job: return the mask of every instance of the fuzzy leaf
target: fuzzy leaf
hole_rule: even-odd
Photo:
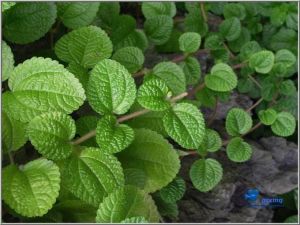
[[[235,162],[243,162],[247,161],[251,158],[252,152],[251,146],[247,143],[243,141],[243,139],[239,137],[234,137],[236,138],[231,139],[226,148],[226,152],[229,159]]]
[[[66,27],[73,29],[76,29],[80,27],[86,26],[91,24],[96,17],[100,3],[98,2],[58,2],[57,4],[58,16]]]
[[[159,192],[160,196],[165,202],[170,203],[175,202],[181,199],[183,196],[185,192],[186,188],[185,182],[182,178],[178,177],[177,176],[174,180],[165,187],[162,188]]]
[[[272,125],[275,121],[277,117],[277,113],[274,109],[270,108],[266,110],[263,110],[259,111],[258,115],[261,122],[265,125]]]
[[[274,64],[274,57],[275,59],[273,52],[265,50],[263,50],[258,52],[257,52],[252,55],[251,56],[249,60],[249,66],[254,69],[255,69],[255,71],[259,73],[266,74],[270,72]]]
[[[110,193],[124,185],[124,177],[122,168],[118,160],[112,155],[103,152],[99,149],[90,147],[88,148],[84,148],[79,154],[74,154],[69,159],[65,160],[61,171],[62,175],[62,185],[67,188],[70,192],[80,199],[96,207],[102,202],[104,197],[105,197]]]
[[[112,57],[112,59],[122,64],[130,73],[134,73],[141,69],[143,67],[144,61],[144,57],[143,53],[139,48],[135,47],[125,47],[116,51]]]
[[[176,7],[174,2],[143,2],[142,5],[142,10],[143,14],[145,17],[147,19],[161,15],[165,15],[167,16],[174,17],[176,13]]]
[[[223,63],[219,63],[214,66],[211,70],[211,74],[206,76],[205,77],[205,83],[208,88],[214,91],[223,92],[225,92],[233,90],[237,85],[237,76],[229,65]]]
[[[246,10],[243,4],[239,3],[227,3],[229,4],[225,4],[223,14],[224,12],[224,16],[226,19],[230,18],[235,17],[241,20],[245,19],[246,15]]]
[[[135,30],[136,26],[136,22],[135,18],[129,15],[120,15],[113,19],[113,22],[110,33],[111,40],[114,46],[124,41],[129,34]]]
[[[224,38],[228,41],[233,41],[237,39],[240,35],[241,31],[241,24],[239,19],[235,17],[230,17],[232,18],[226,19],[221,23],[219,28],[220,32]]]
[[[100,119],[97,125],[96,132],[96,140],[101,150],[107,153],[114,153],[122,151],[124,149],[129,146],[129,144],[133,141],[134,137],[134,132],[132,128],[127,125],[123,124],[117,124],[117,120],[116,117],[110,115],[106,115]]]
[[[180,63],[180,65],[185,75],[187,85],[188,84],[197,84],[201,76],[201,67],[199,61],[194,57],[188,56],[184,61]]]
[[[161,45],[167,42],[171,35],[173,27],[173,21],[171,17],[163,15],[158,15],[160,16],[152,17],[150,18],[145,20],[144,26],[145,32],[150,41],[151,41],[156,45]]]
[[[68,33],[58,40],[55,46],[55,52],[58,58],[68,63],[73,62],[77,63],[86,68],[91,68],[95,66],[98,62],[102,60],[110,57],[112,53],[112,44],[109,38],[105,32],[101,28],[92,26],[85,27],[79,28]]]
[[[294,65],[296,62],[296,58],[294,54],[290,51],[286,49],[282,49],[278,51],[277,51],[275,55],[275,62],[278,63],[283,63],[286,67],[290,67]]]
[[[205,137],[202,143],[198,148],[197,150],[201,152],[202,151],[214,152],[218,151],[221,147],[222,145],[222,141],[220,135],[214,130],[210,129],[206,129],[205,132]]]
[[[19,168],[15,165],[10,165],[4,168],[2,174],[2,191],[4,203],[6,203],[19,214],[28,217],[35,217],[44,215],[51,209],[59,194],[60,184],[60,177],[59,168],[51,161],[44,159],[36,159]]]
[[[52,112],[50,113],[46,113],[36,117],[32,120],[30,122],[27,129],[27,133],[32,144],[38,151],[41,154],[49,159],[56,160],[67,159],[65,158],[69,157],[73,150],[73,146],[70,141],[74,138],[76,129],[75,125],[75,121],[69,116],[59,112]]]
[[[54,2],[22,2],[15,5],[11,9],[4,12],[4,16],[3,21],[4,21],[3,32],[4,37],[11,42],[19,44],[26,44],[37,40],[44,36],[50,29],[54,23],[56,18],[56,7]]]
[[[61,65],[59,63],[48,58],[38,58],[34,57],[18,65],[14,70],[9,79],[9,86],[12,92],[6,92],[2,97],[4,110],[16,119],[24,122],[28,122],[36,116],[48,111],[60,111],[68,114],[79,108],[83,103],[85,99],[85,95],[82,86],[76,78]]]
[[[239,55],[242,60],[248,60],[252,54],[253,54],[257,52],[261,51],[261,48],[259,44],[255,41],[250,41],[246,43],[241,47],[240,51],[240,55]]]
[[[286,137],[292,135],[295,131],[296,126],[296,122],[294,116],[291,114],[287,112],[281,112],[277,114],[277,117],[274,123],[272,123],[271,128],[273,132],[274,133],[279,136]]]
[[[140,87],[138,93],[137,100],[139,104],[145,108],[155,111],[163,111],[169,108],[170,107],[170,103],[167,99],[169,91],[169,89],[165,82],[162,79],[153,77],[155,78],[153,78],[145,81],[144,82]]]
[[[118,114],[122,114],[126,113],[135,100],[136,93],[136,89],[135,85],[134,80],[129,72],[119,63],[113,60],[105,59],[100,62],[95,66],[91,72],[88,84],[87,95],[88,100],[92,108],[97,112],[101,114],[112,113]]]
[[[8,79],[12,73],[14,68],[14,56],[9,45],[4,41],[2,39],[2,61],[3,59],[2,68],[2,81],[4,81]]]
[[[220,163],[214,159],[200,159],[193,163],[189,172],[191,180],[195,188],[202,192],[207,192],[214,188],[221,180],[223,175],[223,171],[222,167]]]
[[[186,103],[177,103],[173,108],[166,112],[165,116],[163,118],[163,122],[165,129],[169,135],[173,139],[184,148],[198,148],[204,138],[205,134],[204,121],[202,113],[200,112],[198,108],[190,104]]]
[[[184,26],[186,31],[191,32],[196,32],[200,34],[202,36],[200,37],[204,37],[208,31],[208,26],[206,22],[204,20],[201,12],[199,11],[201,10],[194,10],[186,15],[184,19]]]
[[[144,189],[147,179],[147,177],[144,171],[140,169],[130,168],[126,168],[128,169],[124,169],[125,185],[132,185],[138,187],[142,189]]]
[[[91,131],[96,129],[99,118],[96,116],[82,116],[77,120],[75,121],[76,127],[76,133],[82,136]],[[96,137],[92,137],[81,144],[83,146],[92,147],[96,147],[98,146],[96,142]]]
[[[135,139],[128,148],[121,152],[117,155],[121,162],[124,169],[133,168],[142,170],[146,175],[147,179],[144,190],[147,192],[154,192],[160,189],[165,186],[174,179],[179,170],[180,164],[179,159],[177,154],[171,145],[160,135],[153,131],[145,129],[135,129]]]
[[[201,38],[200,34],[199,34],[195,32],[186,32],[181,35],[179,39],[179,46],[180,50],[186,53],[191,53],[195,52],[199,49],[201,42]]]
[[[228,113],[226,119],[226,131],[232,136],[238,136],[246,133],[251,129],[252,125],[252,119],[250,115],[245,111],[243,109],[237,108],[232,108]]]
[[[122,47],[127,47],[131,46],[140,48],[143,52],[144,51],[148,48],[148,40],[143,30],[136,29],[132,31],[123,39],[119,43],[115,44],[114,43],[114,48],[117,49],[124,48]]]
[[[101,203],[97,212],[96,223],[119,223],[127,218],[136,217],[143,217],[151,223],[157,223],[159,220],[159,214],[155,205],[155,204],[150,195],[141,190],[136,187],[132,186],[125,186],[124,188],[117,190],[104,199],[102,203]]]
[[[186,85],[185,76],[182,70],[179,66],[172,62],[162,62],[158,64],[153,68],[153,74],[158,77],[165,81],[165,82],[168,86],[172,92],[173,95],[177,95],[182,93],[186,90]]]
[[[135,217],[127,218],[119,223],[132,223],[130,224],[135,223],[140,223],[138,224],[143,223],[150,223],[144,218],[146,217],[144,217],[138,216],[140,217]]]
[[[282,82],[281,83],[279,88],[279,92],[283,95],[289,96],[293,96],[297,91],[296,87],[293,81],[291,80],[286,80]]]

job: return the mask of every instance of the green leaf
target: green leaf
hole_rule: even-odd
[[[238,162],[243,162],[247,161],[251,158],[252,152],[251,146],[247,143],[243,141],[243,139],[239,137],[234,137],[236,138],[231,139],[226,148],[226,152],[228,157],[231,161]]]
[[[276,83],[265,83],[262,85],[261,94],[262,98],[267,101],[271,101],[273,98],[273,97],[277,90],[277,88],[275,84]]]
[[[141,69],[143,67],[144,61],[144,57],[143,53],[139,48],[135,47],[125,47],[116,51],[112,57],[112,59],[118,62],[124,66],[130,73],[134,73]]]
[[[297,13],[288,13],[286,20],[286,23],[287,27],[295,30],[298,30],[298,17]]]
[[[223,13],[224,13],[225,20],[230,18],[235,17],[241,20],[245,19],[246,15],[246,11],[244,5],[240,3],[227,3],[229,4],[225,4]]]
[[[80,27],[86,26],[91,24],[96,17],[99,7],[100,3],[98,2],[56,2],[57,6],[58,16],[61,20],[65,26],[71,29],[76,29]]]
[[[137,99],[138,103],[145,108],[148,109],[155,111],[163,111],[167,109],[171,106],[170,101],[168,101],[169,88],[163,80],[159,78],[154,77],[150,79],[145,81],[144,82],[140,87],[138,92]]]
[[[81,85],[77,79],[61,65],[56,61],[46,58],[38,58],[34,57],[25,61],[17,66],[12,73],[8,83],[12,92],[5,92],[2,97],[3,105],[4,110],[14,118],[23,122],[28,122],[36,116],[49,111],[59,111],[68,114],[79,108],[83,103],[85,99],[84,91]]]
[[[204,20],[201,12],[199,11],[201,10],[194,10],[186,15],[184,19],[184,26],[186,31],[189,32],[194,32],[198,33],[203,37],[207,34],[208,30],[208,26],[206,22]]]
[[[156,45],[155,48],[158,52],[159,53],[178,53],[180,52],[179,48],[179,44],[178,40],[182,32],[175,28],[172,31],[171,35],[167,42],[162,45]]]
[[[75,121],[69,116],[59,112],[52,112],[50,113],[46,113],[36,117],[28,124],[27,132],[29,139],[34,147],[38,150],[38,152],[49,159],[56,160],[67,159],[65,158],[69,157],[73,150],[73,146],[70,141],[74,138],[76,129],[75,125]]]
[[[145,20],[144,26],[145,32],[150,41],[154,43],[156,45],[161,45],[167,42],[171,35],[173,27],[173,21],[171,17],[163,15],[159,15]]]
[[[117,155],[122,164],[122,167],[125,169],[132,168],[142,170],[146,174],[147,180],[144,189],[147,192],[154,192],[160,189],[165,186],[174,179],[179,170],[180,165],[179,158],[172,145],[171,145],[160,135],[153,131],[145,129],[135,129],[135,139],[128,148],[121,152]]]
[[[176,7],[174,2],[143,2],[142,5],[142,10],[143,14],[145,17],[147,19],[161,15],[165,15],[170,17],[174,17],[176,13]]]
[[[232,18],[226,19],[220,24],[219,28],[220,32],[224,38],[228,41],[233,41],[237,39],[240,35],[241,31],[241,24],[239,19],[235,17],[230,17]]]
[[[286,27],[282,27],[279,31],[271,36],[269,42],[270,48],[275,51],[282,49],[287,49],[291,51],[295,54],[297,54],[296,48],[297,44],[297,40],[298,34],[294,30],[285,28]]]
[[[112,53],[112,44],[109,38],[105,32],[101,28],[92,26],[85,27],[79,28],[68,33],[58,40],[55,46],[55,52],[58,58],[65,62],[74,62],[81,65],[85,68],[91,68],[95,66],[98,62],[102,60],[110,57]]]
[[[259,73],[266,74],[270,72],[274,64],[274,60],[275,58],[273,52],[266,50],[262,50],[251,55],[251,56],[249,60],[249,66],[254,69],[255,69],[255,71]]]
[[[246,43],[241,47],[240,51],[240,55],[239,55],[242,61],[243,60],[248,60],[252,54],[253,54],[260,51],[261,49],[260,45],[255,41],[250,41]]]
[[[26,128],[26,124],[14,119],[10,117],[10,115],[3,111],[2,112],[2,127],[1,131],[2,137],[2,148],[5,152],[9,151],[13,151],[17,150],[24,145],[27,141]]]
[[[242,78],[238,80],[238,84],[237,88],[240,93],[246,93],[250,92],[253,88],[256,88],[255,85],[251,79],[247,78]]]
[[[75,121],[76,127],[76,133],[82,136],[86,134],[92,130],[94,130],[96,129],[99,118],[95,116],[82,116],[77,120]],[[81,144],[83,146],[91,147],[95,147],[98,146],[96,142],[96,137],[92,137]]]
[[[185,75],[181,68],[176,64],[172,62],[162,62],[158,64],[153,68],[153,74],[157,77],[161,78],[168,86],[172,92],[173,95],[177,95],[182,93],[186,90],[186,86]]]
[[[182,198],[184,194],[186,189],[185,182],[181,177],[176,177],[173,181],[166,186],[162,188],[159,192],[161,199],[168,203],[176,202]]]
[[[163,123],[166,131],[169,135],[172,138],[181,146],[185,148],[198,148],[204,138],[205,134],[205,128],[203,116],[199,109],[191,104],[185,103],[177,103],[173,108],[166,112],[165,116],[163,118]]]
[[[294,116],[288,112],[281,112],[277,114],[277,117],[274,123],[272,123],[271,128],[273,132],[274,133],[279,136],[286,137],[292,135],[295,131],[296,126],[296,122]]]
[[[124,188],[117,190],[104,199],[102,203],[101,203],[97,212],[96,223],[119,223],[127,218],[136,217],[143,217],[151,223],[157,223],[159,220],[159,214],[155,205],[155,204],[150,195],[139,189],[133,186],[125,186]]]
[[[140,223],[138,224],[143,223],[150,223],[144,218],[146,217],[144,217],[138,216],[140,217],[135,217],[127,218],[119,223],[132,223],[130,224],[135,223]]]
[[[283,63],[286,67],[290,67],[294,65],[296,62],[296,58],[294,54],[290,51],[286,49],[282,49],[278,51],[277,51],[275,55],[275,62],[278,63]]]
[[[292,215],[294,216],[290,216],[284,220],[284,223],[293,223],[297,224],[298,222],[298,215]]]
[[[126,68],[119,63],[113,60],[106,59],[101,61],[95,66],[91,72],[88,84],[87,95],[88,100],[92,108],[97,112],[101,114],[112,113],[118,114],[118,115],[126,113],[135,100],[136,93],[136,89],[135,85],[134,80],[131,75],[126,69]]]
[[[4,12],[12,7],[17,3],[15,2],[3,2],[2,5],[2,12]]]
[[[124,169],[125,185],[130,185],[138,187],[141,189],[144,189],[147,179],[147,177],[144,171],[139,169],[131,168],[126,168],[128,169]]]
[[[119,16],[120,12],[120,2],[101,2],[97,15],[101,20],[102,24],[101,24],[102,26],[100,27],[106,27],[104,26],[111,27],[114,22],[115,18],[116,18]]]
[[[243,109],[237,108],[232,108],[228,113],[226,119],[226,131],[232,136],[238,136],[246,133],[251,129],[252,125],[252,119],[250,115],[245,111]]]
[[[214,33],[210,33],[209,36],[206,37],[205,40],[204,46],[206,50],[207,49],[216,50],[221,48],[223,47],[222,40],[222,39],[219,34]]]
[[[89,73],[88,69],[85,68],[79,64],[72,62],[68,65],[67,70],[71,73],[79,80],[83,87],[85,91],[87,90],[87,86],[89,77]]]
[[[219,63],[212,67],[210,75],[205,76],[205,85],[210,89],[214,91],[223,92],[225,92],[233,90],[237,85],[237,76],[229,65],[223,63]]]
[[[2,81],[4,81],[8,79],[12,73],[14,68],[14,56],[9,45],[4,41],[2,39],[2,61],[3,59],[2,68]]]
[[[5,11],[3,17],[4,24],[3,29],[3,34],[5,38],[11,42],[19,44],[26,44],[37,40],[44,36],[50,29],[54,23],[56,18],[56,7],[54,2],[21,2],[23,3],[18,3],[8,10]]]
[[[114,153],[122,151],[124,149],[129,146],[129,144],[133,141],[134,137],[134,132],[132,128],[127,125],[123,124],[118,124],[117,121],[116,117],[115,117],[111,115],[106,115],[100,119],[97,125],[96,132],[96,140],[101,150],[107,153]]]
[[[192,182],[195,188],[202,192],[207,192],[214,188],[221,180],[223,175],[223,171],[222,167],[220,163],[214,159],[200,159],[193,163],[190,170],[189,174]]]
[[[187,85],[198,83],[201,76],[201,67],[199,62],[195,57],[189,56],[184,61],[179,64],[181,67],[185,75]]]
[[[105,153],[99,149],[90,147],[88,148],[84,148],[79,154],[74,154],[69,159],[65,160],[61,170],[62,176],[62,185],[67,188],[70,192],[80,199],[96,207],[99,205],[108,194],[121,187],[124,185],[124,177],[122,167],[117,158],[112,155]]]
[[[3,199],[14,211],[23,216],[30,217],[42,216],[50,210],[58,197],[60,186],[60,177],[59,168],[51,161],[44,159],[36,159],[19,168],[15,165],[10,165],[4,168],[2,172],[2,188]]]
[[[263,110],[259,111],[258,116],[261,122],[265,125],[272,125],[275,121],[277,117],[277,113],[274,109],[270,108],[266,110]]]
[[[214,152],[218,151],[221,147],[222,145],[222,141],[220,135],[214,130],[210,129],[206,129],[205,132],[205,137],[203,141],[200,146],[199,146],[197,150],[201,152],[202,151]]]
[[[123,39],[118,43],[114,45],[114,48],[117,49],[121,48],[126,47],[132,46],[140,48],[143,52],[144,51],[148,48],[148,40],[143,30],[136,29],[132,31]]]
[[[194,32],[186,32],[181,35],[179,39],[179,46],[180,50],[186,53],[191,53],[195,52],[199,49],[201,42],[201,37],[198,33]]]
[[[251,39],[251,35],[248,29],[247,29],[243,27],[242,27],[240,36],[235,40],[228,43],[230,49],[235,52],[239,52],[244,45],[244,44],[249,43],[249,42]]]
[[[173,220],[177,220],[178,218],[179,212],[178,207],[176,202],[171,202],[169,203],[164,201],[158,194],[154,194],[153,197],[156,205],[161,216],[169,218]]]
[[[289,96],[293,96],[297,91],[296,87],[293,81],[289,79],[290,80],[286,80],[281,83],[279,88],[279,92],[283,95]]]

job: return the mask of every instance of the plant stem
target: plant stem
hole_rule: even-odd
[[[246,64],[247,63],[243,62],[232,66],[233,69],[238,69],[244,67]]]
[[[194,96],[197,92],[201,90],[205,87],[205,83],[201,83],[199,84],[194,88],[190,91],[189,90],[188,96],[190,97]]]
[[[224,43],[223,44],[224,48],[228,51],[231,58],[235,58],[235,56],[231,51],[228,46]]]
[[[117,119],[118,122],[120,123],[131,119],[142,115],[147,113],[151,111],[151,110],[146,109],[142,109],[142,110],[134,112],[130,114],[125,115]],[[72,145],[76,145],[80,144],[85,141],[95,136],[96,134],[96,130],[93,130],[91,131],[77,139],[70,143],[74,144]],[[188,95],[187,91],[176,96],[169,100],[173,103],[177,101],[182,99]]]
[[[248,75],[249,79],[254,83],[261,89],[262,89],[262,87],[259,83],[252,75]]]
[[[207,124],[207,126],[210,126],[214,120],[216,116],[218,107],[218,95],[216,98],[216,101],[215,105],[214,110]]]
[[[200,2],[200,5],[201,13],[205,22],[207,22],[208,21],[206,13],[205,8],[204,2]]]
[[[245,111],[249,112],[261,103],[261,102],[265,99],[261,98],[250,107]]]
[[[14,165],[15,164],[12,152],[10,151],[8,151],[8,153],[9,159],[11,164]]]

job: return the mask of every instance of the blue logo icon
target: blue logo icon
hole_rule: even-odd
[[[259,190],[255,188],[253,189],[248,189],[246,193],[244,195],[244,199],[248,201],[256,201],[259,195]]]
[[[248,202],[248,206],[252,208],[269,208],[284,207],[284,199],[280,197],[263,197],[259,199],[259,190],[256,188],[251,188],[253,189],[248,189],[244,195],[244,199]]]

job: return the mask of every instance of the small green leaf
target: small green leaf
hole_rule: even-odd
[[[251,55],[251,56],[249,60],[249,66],[254,69],[255,69],[255,71],[259,73],[266,74],[270,72],[274,64],[274,60],[275,58],[273,52],[266,50],[262,50]]]
[[[136,187],[132,186],[125,186],[125,188],[119,189],[108,195],[103,201],[100,205],[97,212],[96,221],[98,223],[119,223],[127,218],[136,217],[143,217],[151,223],[157,223],[159,220],[159,214],[156,207],[154,202],[150,195],[141,190]]]
[[[186,188],[185,181],[180,177],[176,177],[173,181],[166,186],[162,188],[159,192],[161,199],[168,203],[176,202],[182,198],[185,192]]]
[[[135,30],[136,26],[136,21],[134,17],[129,15],[120,15],[113,19],[113,23],[111,28],[109,31],[111,40],[114,46],[117,45],[125,40],[127,36]]]
[[[277,114],[277,117],[274,123],[272,123],[271,128],[273,132],[274,133],[279,136],[286,137],[292,135],[295,131],[296,126],[296,122],[294,116],[291,114],[287,112],[281,112]]]
[[[128,148],[121,152],[117,154],[118,157],[121,162],[124,169],[132,168],[141,170],[145,173],[147,178],[146,183],[144,189],[147,192],[154,192],[160,189],[165,186],[172,181],[175,177],[179,170],[180,164],[179,158],[176,152],[171,144],[160,135],[153,131],[145,129],[135,129],[135,139]]]
[[[147,19],[161,15],[165,15],[167,16],[174,17],[176,13],[176,7],[174,2],[143,2],[142,5],[142,10],[143,14],[145,17]]]
[[[114,22],[115,22],[115,18],[116,18],[119,16],[120,12],[120,2],[101,2],[97,15],[100,18],[101,22],[102,22],[100,27],[111,27]]]
[[[8,79],[12,73],[14,68],[14,56],[9,45],[4,41],[2,39],[2,61],[3,59],[2,68],[2,81],[4,81]]]
[[[55,46],[55,52],[58,58],[65,62],[74,62],[81,65],[85,68],[91,68],[95,66],[98,62],[102,60],[110,57],[112,52],[112,44],[109,38],[105,32],[101,28],[94,26],[85,27],[79,28],[68,33],[58,40]]]
[[[132,46],[140,48],[143,52],[144,51],[148,48],[148,40],[143,30],[136,29],[132,31],[123,39],[118,43],[113,45],[116,50],[121,48],[126,47]]]
[[[223,92],[225,92],[233,90],[237,85],[237,76],[229,65],[223,63],[219,63],[212,67],[210,75],[205,76],[205,83],[208,88],[214,91]]]
[[[161,216],[176,220],[177,219],[178,219],[179,212],[178,207],[176,202],[165,202],[159,195],[155,193],[156,194],[152,195],[153,197],[158,210]]]
[[[15,2],[3,2],[2,5],[2,12],[4,12],[12,7],[17,3]]]
[[[191,11],[185,16],[184,21],[184,26],[186,31],[189,32],[194,32],[198,33],[203,37],[207,34],[208,30],[208,25],[204,20],[201,12],[200,9],[199,10],[195,10]]]
[[[232,108],[228,113],[226,119],[226,131],[232,136],[238,136],[246,133],[251,129],[252,125],[252,119],[250,115],[245,111],[243,109],[237,108]]]
[[[284,223],[293,223],[297,224],[298,222],[298,215],[292,215],[294,216],[290,216],[284,220]]]
[[[266,110],[263,110],[259,111],[258,115],[261,122],[265,125],[272,125],[275,121],[277,117],[277,113],[274,109],[270,108]]]
[[[225,19],[226,19],[230,18],[235,17],[241,20],[245,19],[246,15],[246,11],[244,5],[240,3],[226,3],[224,7],[224,11],[223,11]]]
[[[171,17],[163,15],[159,15],[145,20],[144,26],[145,32],[150,41],[151,41],[156,45],[161,45],[167,42],[171,35],[173,27],[173,21]]]
[[[140,224],[143,223],[150,223],[144,218],[146,217],[139,216],[137,217],[126,218],[125,220],[124,220],[119,223],[131,223],[129,224],[136,223]]]
[[[80,152],[78,154],[74,154],[64,162],[61,169],[62,177],[62,185],[67,188],[70,192],[80,199],[96,207],[100,206],[99,205],[108,194],[121,187],[124,185],[124,176],[122,168],[117,158],[112,155],[103,152],[97,148],[88,147],[90,148],[85,148]]]
[[[261,51],[261,48],[259,44],[255,41],[250,41],[246,43],[241,47],[240,51],[240,55],[239,55],[241,59],[241,60],[245,61],[243,60],[248,60],[252,54],[253,54],[257,52]]]
[[[124,149],[129,146],[129,144],[133,141],[134,137],[134,132],[132,128],[127,125],[123,124],[118,124],[117,121],[116,117],[115,117],[111,115],[106,115],[100,119],[97,125],[96,132],[96,140],[101,150],[107,153],[114,153],[122,151]]]
[[[75,121],[76,127],[76,133],[82,136],[86,134],[92,130],[94,130],[96,129],[99,118],[96,116],[82,116],[77,120]],[[97,147],[96,138],[94,137],[92,137],[81,144],[82,146],[93,147]]]
[[[165,116],[163,118],[163,122],[165,129],[172,139],[173,138],[180,145],[185,148],[198,148],[205,136],[203,115],[198,108],[190,104],[186,103],[177,103],[173,108],[166,112]]]
[[[144,82],[140,87],[138,92],[137,99],[138,103],[145,108],[155,111],[163,111],[169,108],[171,104],[170,103],[167,98],[168,97],[169,89],[168,87],[162,79],[155,77],[145,81]]]
[[[143,53],[139,48],[135,47],[125,47],[116,51],[112,57],[112,59],[122,64],[130,73],[134,73],[141,69],[143,67],[144,61],[144,57]]]
[[[87,92],[87,96],[89,103],[93,109],[97,112],[101,114],[112,113],[118,114],[122,114],[126,113],[135,100],[136,93],[136,89],[135,85],[134,80],[131,75],[126,69],[126,68],[119,63],[113,60],[108,59],[104,59],[95,66],[91,72],[88,84]]]
[[[243,139],[239,137],[234,137],[236,138],[231,139],[226,148],[226,152],[229,159],[235,162],[243,162],[247,161],[251,158],[252,152],[251,146],[247,143],[243,141]]]
[[[184,61],[180,63],[180,65],[185,75],[187,85],[188,84],[194,84],[198,83],[201,77],[201,67],[199,62],[195,57],[189,56]]]
[[[228,41],[233,41],[237,39],[240,35],[241,31],[241,24],[239,19],[235,17],[230,17],[232,18],[226,19],[221,23],[219,28],[220,32],[224,38]]]
[[[179,39],[179,46],[180,50],[186,53],[191,53],[195,52],[199,49],[201,42],[201,37],[198,33],[194,32],[186,32],[181,35]]]
[[[223,47],[222,43],[222,39],[219,34],[215,33],[210,33],[209,36],[206,37],[205,40],[204,46],[206,50],[207,49],[216,50],[221,48]]]
[[[280,94],[288,96],[293,96],[296,92],[297,94],[297,90],[295,85],[293,81],[291,80],[286,80],[280,83],[280,85],[279,90]]]
[[[70,141],[74,138],[76,129],[75,125],[75,121],[69,116],[59,112],[53,112],[51,113],[46,113],[36,117],[28,123],[27,133],[32,144],[41,154],[49,159],[55,160],[59,160],[67,158],[71,154],[73,150],[73,146]]]
[[[223,171],[222,167],[220,163],[214,159],[200,159],[193,163],[190,170],[189,174],[192,182],[195,188],[202,192],[207,192],[214,188],[221,180],[223,175]]]
[[[220,135],[214,130],[210,129],[206,129],[205,132],[205,137],[203,141],[199,147],[198,147],[197,151],[203,151],[214,152],[218,151],[221,147],[222,145],[222,141]]]
[[[44,215],[51,209],[59,194],[60,186],[60,175],[59,168],[51,161],[44,159],[36,159],[19,168],[15,165],[10,165],[4,168],[2,174],[2,191],[4,203],[6,203],[19,214],[28,217],[35,217]]]
[[[278,51],[277,51],[275,55],[275,62],[278,63],[283,63],[286,67],[290,67],[294,65],[296,62],[296,58],[294,54],[290,51],[286,49],[282,49]]]

